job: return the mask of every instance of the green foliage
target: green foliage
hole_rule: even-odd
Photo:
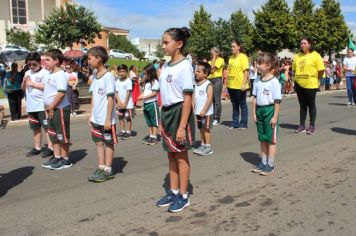
[[[6,98],[5,94],[4,93],[3,89],[0,89],[0,99]]]
[[[32,36],[30,33],[14,27],[9,30],[6,30],[6,40],[8,43],[24,47],[30,50],[34,49],[34,45],[33,43]]]
[[[145,61],[130,60],[124,59],[117,59],[109,58],[108,63],[109,66],[112,67],[116,67],[121,64],[124,64],[128,66],[129,68],[131,65],[135,65],[138,69],[139,72],[142,72],[144,67],[150,63],[151,62]]]
[[[199,10],[194,13],[194,17],[189,23],[191,30],[191,36],[189,42],[189,51],[198,56],[198,58],[210,58],[210,49],[214,46],[213,23],[211,19],[211,15],[204,9],[203,5],[201,5]]]
[[[109,33],[109,45],[110,49],[119,49],[129,53],[133,53],[136,58],[140,58],[140,53],[138,49],[124,36],[115,35],[111,33]]]
[[[232,36],[233,39],[241,42],[245,50],[249,54],[253,52],[254,48],[253,41],[253,37],[254,29],[252,24],[248,18],[246,14],[242,13],[241,9],[237,11],[232,13],[230,19],[230,28]]]
[[[36,42],[41,44],[45,44],[49,48],[55,47],[64,48],[67,46],[72,47],[73,43],[78,43],[84,40],[90,43],[94,43],[94,38],[98,36],[100,39],[100,31],[102,30],[102,26],[98,23],[97,18],[93,12],[82,6],[76,7],[66,3],[64,7],[54,9],[49,16],[45,18],[44,22],[40,24],[36,33]]]
[[[232,40],[232,35],[230,29],[230,25],[228,21],[224,20],[220,17],[218,20],[214,22],[212,35],[213,37],[213,46],[219,47],[219,48],[221,52],[221,56],[224,58],[228,58],[231,53],[231,47],[230,47]],[[206,49],[209,53],[209,57],[208,57],[210,60],[210,51],[211,47]]]
[[[267,51],[274,52],[287,48],[292,48],[293,42],[293,35],[290,33],[293,32],[293,20],[289,10],[289,8],[285,0],[268,0],[265,5],[263,5],[261,10],[254,12],[255,16],[255,34],[254,39],[255,47],[263,51]]]

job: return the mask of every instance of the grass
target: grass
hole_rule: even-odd
[[[0,99],[6,98],[4,93],[2,88],[1,90],[0,88]]]
[[[124,64],[128,66],[129,68],[131,65],[135,65],[137,68],[139,72],[143,71],[143,68],[151,62],[145,61],[130,60],[124,59],[114,59],[110,58],[108,62],[108,63],[110,67],[114,66],[116,67],[120,64]]]

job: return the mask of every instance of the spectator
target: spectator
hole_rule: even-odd
[[[21,104],[23,96],[21,86],[23,78],[18,70],[18,64],[16,63],[12,63],[11,67],[11,71],[7,72],[6,75],[6,87],[11,88],[11,92],[7,93],[8,101],[10,109],[11,119],[12,121],[21,119]]]
[[[346,56],[343,62],[343,69],[345,70],[346,82],[347,91],[348,101],[347,105],[348,107],[353,106],[355,105],[356,99],[356,92],[353,85],[356,78],[356,75],[354,74],[354,70],[356,66],[356,58],[354,55],[354,50],[351,48],[350,47],[347,51],[347,58]]]

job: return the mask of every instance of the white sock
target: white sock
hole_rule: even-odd
[[[179,189],[172,189],[170,190],[174,193],[173,194],[177,195],[179,193]]]
[[[56,156],[54,157],[60,159],[62,157],[58,156]]]
[[[131,134],[131,131],[128,130],[127,133],[130,134]]]
[[[63,159],[68,160],[69,160],[69,157],[63,157]]]
[[[184,199],[187,199],[188,197],[188,192],[184,194],[182,194],[182,195]]]
[[[41,147],[35,147],[36,150],[41,150]]]
[[[274,159],[268,158],[268,165],[272,167],[274,166]]]
[[[263,165],[267,165],[267,157],[262,156],[261,158],[262,160]]]
[[[211,144],[205,144],[206,147],[211,147]]]
[[[105,165],[99,165],[98,167],[100,170],[104,170],[105,169]]]
[[[123,133],[127,132],[125,130],[121,130],[122,134]]]
[[[110,173],[112,171],[112,167],[108,167],[106,165],[104,169],[105,171]]]
[[[53,147],[48,148],[53,151]]]

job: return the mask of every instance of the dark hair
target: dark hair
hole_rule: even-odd
[[[58,60],[58,65],[59,67],[62,63],[64,59],[64,57],[62,51],[58,49],[51,49],[47,51],[46,51],[44,55],[50,57],[55,60]]]
[[[108,55],[107,51],[104,47],[100,46],[97,46],[90,48],[87,54],[90,54],[95,57],[99,57],[101,60],[102,64],[105,64],[108,60]]]
[[[353,48],[349,48],[346,50],[352,50],[353,53],[354,51],[354,49]]]
[[[278,66],[279,62],[276,55],[272,53],[268,52],[264,52],[260,54],[259,54],[257,58],[257,63],[260,64],[265,64],[263,63],[270,65],[270,69],[274,74],[277,70],[278,72]]]
[[[41,55],[39,53],[35,52],[33,53],[28,54],[28,55],[25,60],[26,64],[28,61],[35,61],[40,63],[41,61]]]
[[[188,28],[187,27],[183,27],[181,28],[170,28],[163,33],[168,34],[169,34],[174,41],[181,41],[183,42],[182,51],[185,48],[187,41],[190,36],[190,32]]]
[[[199,66],[203,67],[203,71],[208,77],[211,73],[211,65],[209,63],[201,61],[199,61],[197,65],[198,66]]]
[[[312,39],[308,36],[304,36],[300,41],[305,40],[311,45],[309,49],[309,52],[313,52],[314,50]]]
[[[242,53],[245,53],[245,51],[241,41],[237,39],[233,39],[232,42],[233,43],[234,43],[240,47],[240,50],[238,50]]]
[[[128,72],[128,68],[127,65],[123,64],[119,64],[121,65],[118,65],[117,69],[118,71],[122,70],[126,70],[124,71]]]
[[[155,81],[153,80],[157,80],[157,76],[155,68],[153,64],[150,64],[144,67],[144,71],[146,72],[146,77],[144,82],[145,84],[147,83],[151,83],[151,84]]]
[[[135,65],[131,65],[129,68],[129,71],[133,70],[133,69],[137,67]]]

